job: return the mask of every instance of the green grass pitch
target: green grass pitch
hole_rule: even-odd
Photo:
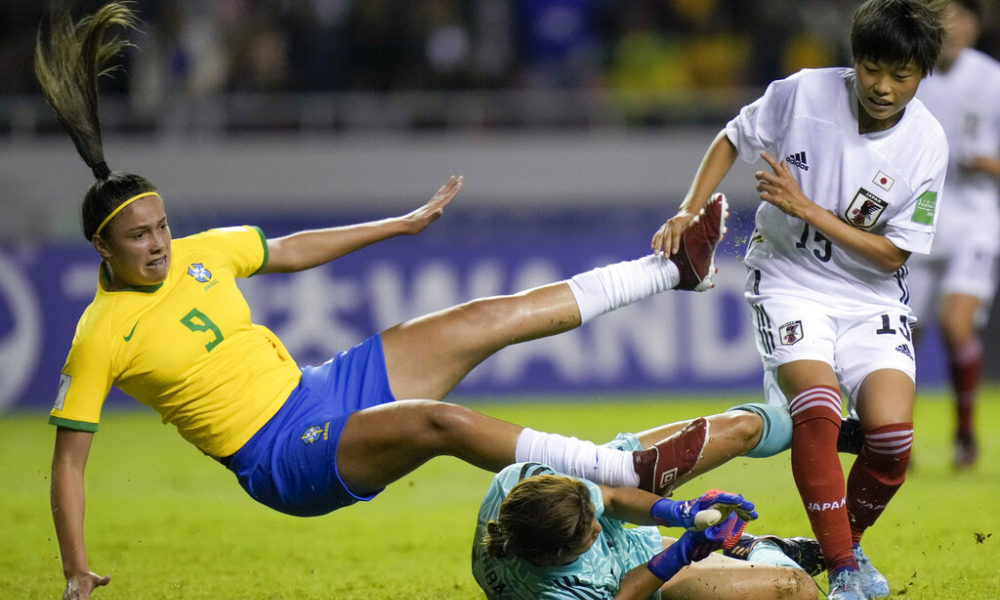
[[[95,599],[265,599],[482,598],[469,571],[469,545],[479,501],[491,475],[450,458],[436,459],[390,487],[375,500],[317,518],[293,518],[276,513],[247,499],[231,474],[186,443],[151,412],[144,410],[107,414],[96,437],[88,469],[87,535],[91,567],[112,576],[112,583],[93,594]],[[926,394],[918,401],[913,471],[892,504],[866,538],[865,547],[893,585],[893,598],[983,600],[1000,598],[1000,516],[994,503],[1000,496],[1000,388],[985,391],[978,411],[982,461],[973,471],[955,472],[950,468],[952,414],[943,394]],[[48,475],[54,431],[41,413],[0,416],[0,598],[58,598],[63,582],[48,502]],[[661,399],[605,396],[577,402],[565,397],[466,402],[483,412],[540,429],[603,441],[620,431],[640,430],[665,422],[716,412],[753,396],[717,400],[691,396],[667,396]],[[809,526],[794,488],[786,454],[766,460],[739,459],[679,489],[677,497],[695,496],[711,486],[741,492],[757,503],[762,517],[748,530],[786,535],[809,535]]]

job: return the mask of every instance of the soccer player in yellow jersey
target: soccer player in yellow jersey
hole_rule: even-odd
[[[81,317],[64,367],[50,422],[57,426],[52,468],[52,509],[66,580],[64,598],[85,598],[110,579],[90,571],[84,540],[84,470],[105,397],[113,385],[158,411],[183,437],[231,470],[251,497],[270,507],[292,515],[319,515],[366,499],[436,455],[450,455],[494,472],[514,462],[535,461],[603,485],[641,487],[659,495],[734,453],[706,444],[739,427],[757,446],[780,452],[783,443],[768,442],[767,428],[788,415],[767,415],[767,407],[701,419],[663,430],[663,438],[646,449],[627,451],[520,427],[441,400],[476,364],[507,345],[567,331],[601,314],[667,289],[704,290],[712,286],[715,249],[725,230],[726,200],[716,195],[685,234],[680,252],[668,258],[652,255],[579,274],[573,278],[513,295],[476,300],[395,326],[315,367],[300,368],[272,332],[252,322],[250,310],[235,282],[238,277],[309,269],[392,236],[418,234],[436,220],[462,187],[462,178],[454,176],[424,205],[401,217],[268,239],[252,226],[219,229],[172,240],[162,197],[154,185],[139,175],[110,170],[104,159],[97,108],[96,77],[125,42],[105,37],[110,27],[132,27],[135,18],[127,7],[113,2],[78,24],[59,11],[38,37],[34,67],[44,94],[96,179],[81,205],[84,234],[101,258],[95,299]]]

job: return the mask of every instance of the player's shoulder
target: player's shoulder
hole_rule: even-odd
[[[772,94],[782,96],[794,101],[797,112],[815,113],[828,115],[830,111],[830,106],[838,103],[840,98],[846,94],[853,73],[852,69],[837,67],[811,68],[803,69],[783,79],[772,82],[769,88]]]
[[[906,108],[911,125],[910,130],[920,132],[911,135],[912,138],[924,140],[929,143],[935,145],[943,144],[947,147],[946,135],[942,126],[938,120],[925,105],[920,98],[915,98],[910,101]]]
[[[842,67],[826,67],[822,68],[804,68],[779,81],[786,85],[812,89],[843,88],[846,82],[853,78],[853,69]]]
[[[174,244],[179,244],[183,246],[210,243],[221,240],[245,237],[252,235],[260,235],[260,230],[255,227],[247,225],[241,225],[237,226],[219,227],[206,230],[180,238],[174,240]]]
[[[553,475],[559,475],[556,471],[547,465],[539,462],[523,462],[509,465],[497,473],[493,479],[500,481],[510,482],[511,486],[524,479],[544,474]]]
[[[244,247],[266,245],[266,239],[260,229],[254,226],[243,225],[239,226],[214,228],[172,240],[172,248],[175,254],[181,254],[189,252],[200,253],[208,251],[215,251],[226,253],[238,247]]]
[[[121,322],[121,302],[129,300],[124,295],[104,292],[99,287],[95,297],[82,313],[77,322],[72,344],[76,346],[96,343],[109,339],[109,333],[115,326]]]

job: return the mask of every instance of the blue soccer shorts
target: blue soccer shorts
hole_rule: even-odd
[[[346,488],[337,471],[337,449],[341,433],[349,416],[362,409],[394,401],[388,381],[380,336],[376,335],[341,353],[319,367],[303,367],[300,383],[275,415],[237,452],[223,461],[250,496],[262,504],[284,513],[297,516],[315,516],[325,514],[360,501],[369,501],[382,490],[361,497]]]

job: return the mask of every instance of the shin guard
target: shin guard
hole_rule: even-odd
[[[847,482],[848,508],[851,520],[852,540],[857,543],[866,529],[877,520],[895,493],[904,482],[913,440],[913,423],[897,423],[876,428],[866,431],[864,447],[853,465]]]
[[[844,477],[837,451],[837,441],[841,420],[841,400],[839,390],[828,386],[816,386],[799,393],[790,403],[789,408],[793,423],[793,432],[791,448],[793,476],[803,502],[814,533],[830,570],[846,567],[858,568],[852,552],[851,532],[846,506]]]

